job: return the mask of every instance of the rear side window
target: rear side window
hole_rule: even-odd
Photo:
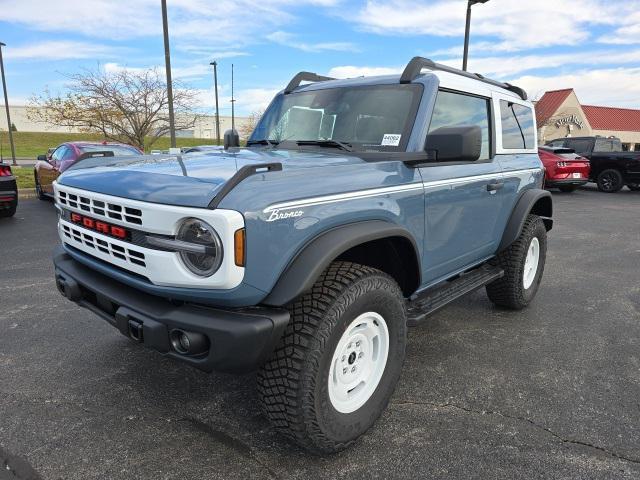
[[[528,107],[500,99],[500,109],[502,124],[502,146],[506,149],[529,149],[535,147],[534,140],[534,130],[533,111]]]
[[[437,96],[429,129],[430,132],[442,127],[477,125],[481,128],[481,151],[479,160],[484,160],[488,159],[490,154],[489,123],[489,100],[484,98],[444,91],[439,91]]]
[[[622,150],[622,146],[620,140],[616,138],[611,139],[607,138],[596,138],[595,142],[594,151],[599,152],[618,152]]]
[[[569,138],[565,140],[565,146],[573,149],[577,153],[581,155],[588,154],[590,150],[592,142],[590,139],[569,139]]]

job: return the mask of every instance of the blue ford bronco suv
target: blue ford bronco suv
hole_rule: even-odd
[[[302,71],[273,100],[244,148],[239,148],[236,132],[226,132],[224,150],[178,155],[87,158],[65,172],[54,185],[61,245],[54,255],[56,284],[63,296],[98,315],[134,341],[205,371],[240,372],[258,370],[258,389],[264,413],[276,428],[313,452],[334,452],[349,445],[375,422],[387,405],[402,371],[409,326],[419,324],[433,311],[471,291],[484,287],[492,303],[517,310],[530,304],[542,278],[547,247],[546,234],[552,227],[551,195],[542,189],[543,169],[537,153],[536,129],[532,106],[522,89],[416,57],[397,75],[337,80]]]

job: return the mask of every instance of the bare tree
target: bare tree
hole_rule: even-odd
[[[261,110],[259,111],[254,111],[247,117],[246,121],[242,123],[239,127],[239,133],[240,137],[245,139],[250,136],[260,120],[265,111]]]
[[[123,69],[115,72],[95,71],[87,71],[69,76],[68,92],[64,95],[52,96],[49,91],[32,97],[29,105],[28,116],[32,121],[47,123],[78,129],[82,131],[102,134],[107,139],[125,142],[143,149],[151,147],[158,138],[169,133],[167,89],[163,78],[156,69],[140,70]],[[184,130],[193,127],[198,118],[193,112],[196,102],[196,92],[179,85],[174,85],[173,103],[176,116],[176,130]]]

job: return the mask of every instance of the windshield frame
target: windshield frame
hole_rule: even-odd
[[[347,139],[326,139],[330,141],[336,140],[347,144],[353,148],[352,155],[391,153],[396,154],[405,152],[415,125],[421,102],[422,102],[425,89],[421,82],[403,84],[395,83],[389,83],[354,85],[307,89],[296,91],[286,94],[282,92],[278,93],[271,102],[249,138],[247,143],[263,141],[266,137],[257,133],[266,130],[266,123],[271,121],[272,115],[278,115],[278,122],[282,118],[281,109],[275,113],[271,113],[273,109],[283,105],[285,97],[309,94],[315,92],[329,90],[378,90],[385,89],[394,90],[403,89],[415,91],[407,116],[405,124],[401,133],[401,140],[397,146],[372,145]],[[275,148],[288,150],[319,149],[326,150],[329,145],[298,145],[297,142],[313,141],[317,139],[285,139],[266,138],[275,145],[271,146],[261,145],[257,143],[248,146],[248,148]]]

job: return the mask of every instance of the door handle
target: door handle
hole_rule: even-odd
[[[491,183],[487,184],[487,191],[492,192],[492,191],[496,191],[500,189],[504,186],[504,182],[494,182],[496,183]]]

